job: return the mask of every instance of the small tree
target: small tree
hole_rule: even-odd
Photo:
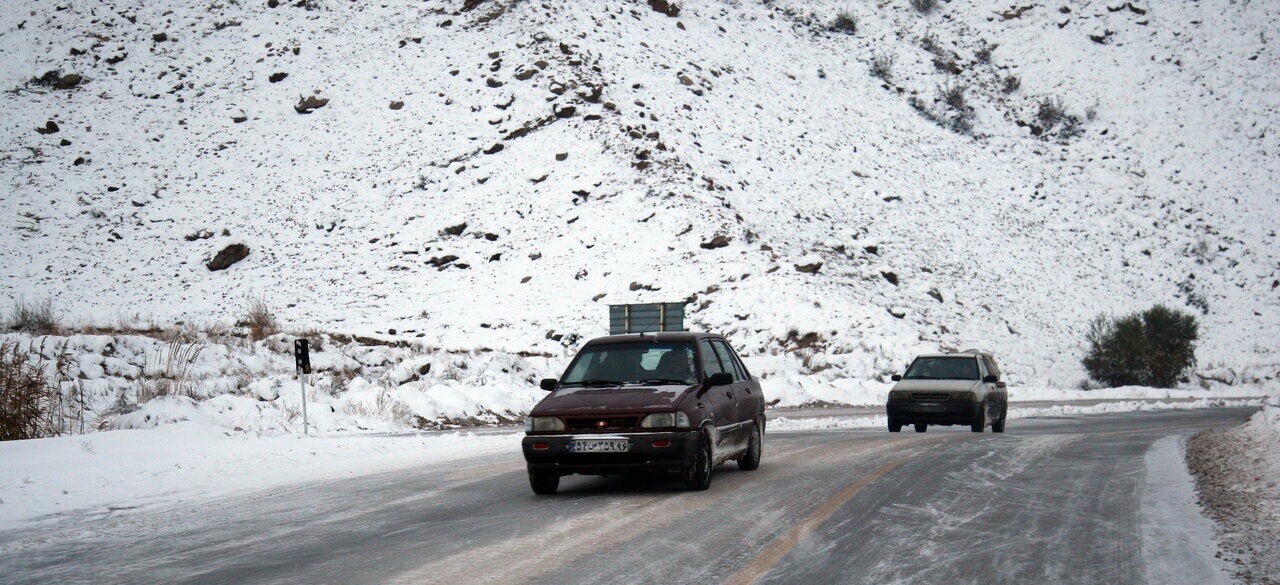
[[[1160,387],[1172,387],[1182,380],[1184,372],[1195,364],[1194,348],[1198,335],[1198,323],[1195,316],[1157,304],[1146,311],[1115,318],[1102,315],[1092,320],[1086,338],[1090,347],[1082,362],[1091,379],[1110,386],[1141,385]]]

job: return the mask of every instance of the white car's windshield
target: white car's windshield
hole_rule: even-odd
[[[903,377],[905,379],[948,379],[977,380],[979,372],[975,357],[922,357],[916,359],[908,369]]]

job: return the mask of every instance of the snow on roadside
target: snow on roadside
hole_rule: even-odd
[[[451,433],[427,435],[361,435],[257,438],[233,437],[189,426],[147,430],[121,430],[37,440],[0,442],[0,531],[34,523],[54,522],[67,516],[108,517],[123,510],[146,509],[280,487],[299,482],[344,478],[409,467],[436,465],[466,457],[518,451],[518,437],[511,433]]]
[[[1041,407],[1011,407],[1008,413],[1010,420],[1041,417],[1052,417],[1161,410],[1179,410],[1222,407],[1237,407],[1258,406],[1262,399],[1242,399],[1232,400],[1210,399],[1199,399],[1182,402],[1150,402],[1133,400],[1081,405],[1064,404]],[[799,418],[777,417],[769,422],[768,431],[795,431],[866,428],[883,428],[888,424],[885,415],[862,415],[858,416],[819,416]]]
[[[1264,455],[1259,471],[1265,471],[1269,482],[1274,486],[1280,486],[1280,404],[1268,404],[1251,418],[1249,422],[1241,428],[1241,432],[1247,434],[1261,446],[1260,450]]]
[[[1218,547],[1214,538],[1212,522],[1203,515],[1196,502],[1195,485],[1184,461],[1185,437],[1171,434],[1156,441],[1144,457],[1145,474],[1141,499],[1143,558],[1148,583],[1202,585],[1227,585],[1232,582],[1223,562],[1216,555]]]
[[[1009,388],[1009,402],[1055,402],[1101,400],[1183,400],[1196,399],[1265,397],[1280,396],[1280,384],[1211,384],[1208,388],[1190,387],[1171,389],[1134,386],[1088,390],[1014,385]],[[778,407],[792,407],[816,404],[833,404],[853,406],[883,406],[894,383],[843,378],[828,379],[819,374],[772,377],[761,380],[768,402]]]
[[[1280,407],[1273,401],[1239,427],[1210,429],[1196,434],[1187,441],[1186,462],[1195,478],[1200,505],[1215,522],[1222,555],[1240,581],[1247,584],[1267,584],[1280,582]]]

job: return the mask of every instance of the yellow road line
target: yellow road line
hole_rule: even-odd
[[[910,455],[895,460],[858,479],[821,504],[807,516],[794,528],[777,538],[762,551],[748,564],[726,580],[724,585],[749,585],[770,569],[797,545],[806,536],[833,515],[838,508],[851,499],[870,483],[911,459],[915,455]]]

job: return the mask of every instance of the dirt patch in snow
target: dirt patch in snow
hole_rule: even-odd
[[[1197,434],[1188,441],[1186,452],[1188,466],[1194,476],[1201,505],[1216,523],[1222,558],[1229,563],[1236,577],[1246,584],[1280,584],[1280,478],[1275,467],[1268,465],[1270,445],[1246,426],[1237,428],[1205,430]]]

